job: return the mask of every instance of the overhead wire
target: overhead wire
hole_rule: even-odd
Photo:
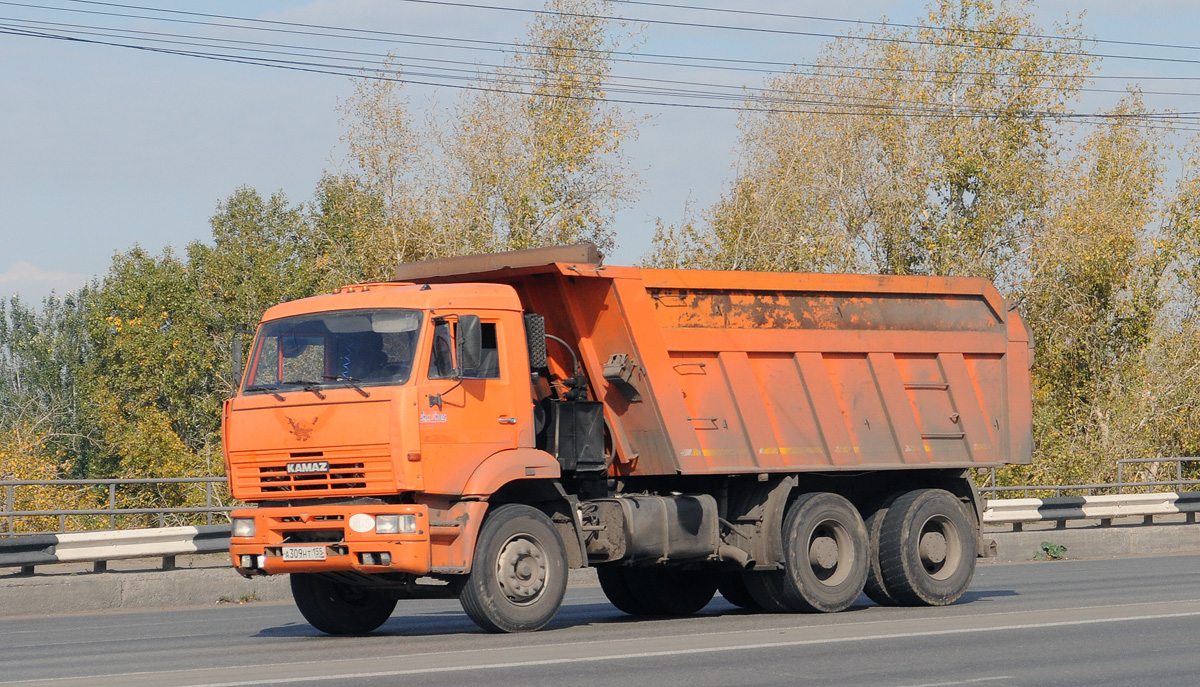
[[[529,69],[525,67],[475,61],[443,59],[406,54],[383,53],[226,38],[219,38],[114,27],[98,27],[89,25],[0,17],[0,21],[16,22],[25,26],[50,27],[69,33],[106,37],[127,36],[134,38],[158,41],[165,44],[203,46],[218,44],[234,49],[294,56],[310,56],[314,52],[363,58],[363,68],[375,68],[392,62],[445,64],[497,69],[504,68]],[[623,75],[613,75],[616,80],[742,90],[752,93],[765,92],[771,89],[745,85]],[[1143,95],[1186,97],[1200,97],[1200,92],[1142,90]],[[1126,93],[1125,89],[1107,89],[1081,86],[1079,92],[1112,93]],[[877,76],[867,73],[843,73],[842,77],[860,80],[878,80]],[[934,78],[897,78],[898,83],[936,83]],[[1057,90],[1055,85],[1036,84],[1026,87],[1039,90]],[[529,55],[528,51],[516,51],[505,54],[516,55]],[[629,64],[629,60],[615,59],[616,64]],[[771,70],[754,70],[769,74],[780,74]],[[784,72],[803,75],[809,72],[790,71]],[[281,48],[286,50],[270,50],[266,48]]]
[[[845,108],[846,103],[833,103],[844,107],[829,109],[830,103],[798,99],[778,98],[773,101],[784,106],[755,106],[754,111],[762,113],[795,114],[901,116],[913,118],[968,118],[989,114],[981,111],[948,112],[944,111],[920,111],[913,109],[898,109],[893,106],[876,106],[870,110]],[[155,47],[127,45],[46,34],[42,37],[131,48],[140,50],[240,64],[249,64],[303,72],[352,76],[352,72],[323,65],[293,61],[258,59]],[[529,95],[528,91],[513,86],[504,78],[488,77],[484,82],[498,85],[484,87],[475,79],[456,85],[423,80],[437,75],[417,73],[402,77],[385,73],[358,75],[368,79],[520,95]],[[572,99],[626,104],[709,110],[741,111],[743,107],[732,105],[686,104],[589,95],[561,96],[547,92],[546,97],[568,97]],[[1139,115],[1099,115],[1079,113],[1041,113],[1041,115],[1092,123],[1113,119],[1135,120]],[[1131,122],[1131,126],[1150,129],[1170,128],[1177,131],[1200,130],[1147,122]],[[1181,113],[1168,118],[1173,119],[1200,113]],[[0,27],[0,34],[13,33],[11,29]],[[37,32],[22,32],[29,36]],[[1034,117],[1039,113],[1024,113]],[[456,77],[462,81],[468,77]]]
[[[248,24],[293,27],[293,29],[273,29],[278,32],[347,39],[386,41],[408,38],[449,41],[459,43],[495,46],[496,50],[504,51],[515,46],[553,51],[554,46],[541,46],[476,39],[428,35],[348,27],[336,27],[325,25],[253,18],[90,0],[65,0],[72,3],[195,17],[231,20]],[[0,5],[107,16],[153,20],[205,26],[254,30],[272,30],[261,27],[224,24],[192,20],[177,20],[120,13],[70,9],[27,2],[4,0]],[[609,54],[701,61],[754,64],[784,68],[796,64],[791,62],[756,60],[744,60],[706,56],[669,55],[628,51],[590,50],[582,47],[582,53],[592,52],[599,53],[597,59],[608,59]],[[1200,77],[1159,77],[1154,75],[1118,76],[1092,75],[1094,79],[1200,80]],[[942,74],[967,74],[978,75],[1003,74],[1003,72],[979,72],[952,70],[938,70]],[[536,13],[541,10],[497,7],[497,9]],[[836,65],[810,65],[801,66],[821,68],[852,68]],[[470,7],[474,6],[466,3],[440,3]],[[1027,74],[1036,77],[1053,77],[1047,74]],[[398,0],[417,2],[434,2],[434,0]],[[293,30],[301,28],[319,30],[315,32]],[[905,68],[890,68],[896,71],[912,71]],[[352,34],[347,36],[336,32]],[[772,72],[776,70],[755,70]]]
[[[945,32],[960,32],[968,34],[1041,39],[1046,40],[1079,41],[1080,37],[1052,34],[942,26],[856,19],[849,19],[766,11],[685,5],[645,0],[609,0],[617,4],[677,9],[702,12],[763,17],[778,19],[782,18],[798,20],[891,28],[904,28]],[[1094,37],[1084,37],[1082,39],[1089,43],[1200,51],[1200,45],[1169,44],[1151,42],[1104,39]]]
[[[507,7],[450,0],[397,0],[398,2],[511,12],[548,14],[560,16],[646,24],[797,36],[830,39],[841,39],[885,43],[932,46],[937,47],[962,47],[977,48],[982,47],[970,44],[930,41],[884,36],[841,34],[761,27],[750,27],[630,17],[615,17],[607,15]],[[1068,56],[1086,56],[1113,59],[1188,64],[1200,64],[1200,59],[1174,58],[1139,55],[1100,54],[1076,50],[1052,50],[1006,46],[982,46],[988,50]],[[1087,44],[1088,38],[1069,39]],[[90,0],[70,0],[74,2],[85,2]]]
[[[880,98],[861,97],[858,102],[831,99],[821,94],[798,92],[785,97],[764,89],[748,89],[741,86],[638,77],[618,76],[603,85],[604,91],[632,96],[700,100],[732,103],[727,105],[604,98],[594,98],[621,104],[736,110],[752,105],[756,111],[770,112],[845,114],[887,114],[891,116],[932,117],[965,117],[994,115],[996,110],[961,108],[949,109],[943,106],[897,106],[893,103],[879,104]],[[363,63],[353,64],[331,63],[328,59],[311,53],[265,50],[267,46],[340,55],[380,58],[367,63],[384,65],[387,58],[371,53],[302,46],[293,46],[220,38],[197,37],[132,30],[73,25],[66,25],[78,34],[132,40],[131,35],[151,36],[162,44],[211,49],[223,44],[225,50],[258,53],[237,55],[103,41],[26,30],[9,25],[1,33],[91,43],[213,60],[346,76],[362,76]],[[498,84],[507,87],[503,92],[526,93],[521,89],[535,84],[510,73],[499,78],[481,73],[480,67],[501,68],[501,65],[483,65],[476,63],[473,70],[424,66],[428,71],[380,71],[378,77],[399,82],[473,90],[499,90],[482,84]],[[1200,113],[1184,112],[1180,113],[1131,113],[1120,117],[1150,121],[1172,121],[1184,124],[1199,124],[1194,118]],[[1085,122],[1109,121],[1118,116],[1107,113],[1028,112],[1026,116],[1048,116]],[[72,0],[84,4],[150,10],[197,16],[202,13]],[[676,86],[693,86],[731,90],[738,89],[740,93],[714,93]],[[415,58],[426,63],[466,64],[462,61]],[[55,9],[29,3],[0,2],[1,5]],[[303,59],[289,60],[261,56],[269,54]],[[292,25],[296,23],[267,20],[245,20]],[[187,20],[183,23],[213,26],[213,22],[199,22]],[[128,15],[87,10],[85,14]],[[243,20],[227,15],[202,15],[226,19]],[[652,88],[631,83],[661,84]],[[249,28],[235,25],[219,25],[225,28]],[[134,14],[137,19],[159,19]],[[312,33],[287,29],[285,33]],[[300,25],[310,29],[318,25]],[[61,23],[45,22],[58,25],[63,30]]]
[[[113,27],[97,27],[59,22],[48,22],[0,17],[0,21],[16,22],[25,27],[52,27],[59,31],[72,34],[105,37],[127,37],[138,40],[153,40],[161,44],[200,47],[222,46],[232,50],[293,57],[313,57],[313,52],[361,59],[358,68],[377,70],[396,63],[408,65],[421,64],[455,73],[479,74],[480,68],[528,71],[534,67],[431,58],[401,54],[358,51],[222,38],[217,38]],[[665,88],[669,86],[696,87],[735,91],[742,97],[756,98],[771,93],[772,89],[745,85],[656,78],[625,75],[616,75],[608,83],[622,86],[632,82],[663,85],[662,93],[699,97],[706,94],[699,91],[685,91]],[[1190,93],[1149,91],[1142,93],[1152,95],[1199,95]],[[870,74],[847,74],[845,78],[874,79]],[[607,75],[594,72],[581,72],[578,76],[600,78]],[[932,83],[932,79],[904,79],[904,83]],[[1111,89],[1089,89],[1096,92],[1124,92]],[[1053,86],[1039,85],[1032,88],[1053,90]],[[457,65],[468,69],[431,65]],[[862,99],[880,100],[869,96],[855,96]],[[820,93],[808,92],[812,97],[819,97]],[[796,88],[788,91],[796,94]]]

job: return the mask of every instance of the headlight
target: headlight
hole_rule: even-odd
[[[411,534],[416,532],[416,518],[414,514],[400,514],[396,515],[380,515],[375,518],[375,530],[377,534],[398,534],[400,533]]]
[[[256,534],[255,518],[233,518],[231,525],[231,536],[236,537],[252,537]]]

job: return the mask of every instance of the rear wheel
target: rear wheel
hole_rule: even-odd
[[[345,583],[330,575],[318,573],[291,573],[290,586],[296,605],[306,620],[315,628],[323,632],[336,635],[351,634],[363,634],[373,631],[386,622],[395,608],[397,601],[378,592]]]
[[[880,535],[880,563],[883,579],[891,595],[901,604],[934,606],[947,605],[959,599],[969,586],[975,569],[975,529],[973,519],[959,499],[942,489],[920,489],[903,494],[892,504],[884,518]]]
[[[824,492],[802,494],[792,503],[784,520],[785,582],[782,590],[787,604],[798,611],[836,612],[850,607],[863,591],[868,572],[869,545],[867,531],[860,515],[854,505],[840,495]]]
[[[772,571],[748,571],[743,574],[743,582],[750,597],[759,608],[769,613],[788,613],[798,610],[790,605],[784,592],[784,587],[787,583],[785,570],[774,570]]]
[[[735,572],[722,575],[719,579],[717,588],[719,593],[730,603],[741,608],[751,610],[757,610],[761,608],[747,589],[743,572]]]
[[[644,607],[642,603],[633,595],[625,574],[626,568],[620,565],[610,564],[597,567],[597,576],[602,590],[607,598],[618,610],[631,615],[648,615],[654,612]]]
[[[883,522],[891,502],[890,498],[886,503],[873,511],[865,520],[865,525],[868,535],[869,544],[868,573],[864,589],[867,596],[879,606],[896,606],[898,603],[886,586],[882,576],[879,555],[879,542]]]
[[[621,567],[607,566],[598,570],[598,576],[605,594],[618,609],[634,615],[684,616],[694,614],[706,606],[716,593],[717,579],[707,571],[680,570],[664,566],[644,567]]]
[[[470,618],[488,632],[520,632],[540,629],[557,614],[565,592],[567,580],[567,563],[564,545],[559,534],[545,514],[531,507],[517,504],[501,505],[487,517],[482,526],[476,546],[473,567],[460,593],[460,602]]]

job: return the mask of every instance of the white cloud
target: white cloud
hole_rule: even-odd
[[[0,284],[41,283],[57,284],[62,283],[81,283],[87,279],[86,275],[72,273],[56,270],[47,270],[27,262],[19,261],[14,263],[4,272],[0,274]]]
[[[82,287],[88,279],[87,275],[60,270],[46,269],[24,261],[16,261],[0,274],[0,292],[6,297],[10,295],[19,295],[22,301],[33,304],[40,303],[53,292],[61,296]]]

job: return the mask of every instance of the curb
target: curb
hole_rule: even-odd
[[[1046,557],[1042,547],[1043,542],[1065,547],[1064,559],[1092,559],[1200,552],[1200,524],[1178,524],[1111,526],[1104,527],[1097,524],[1088,526],[1064,528],[1027,529],[1021,532],[998,532],[985,530],[983,538],[996,540],[996,557],[991,560],[997,563],[1024,562]]]

